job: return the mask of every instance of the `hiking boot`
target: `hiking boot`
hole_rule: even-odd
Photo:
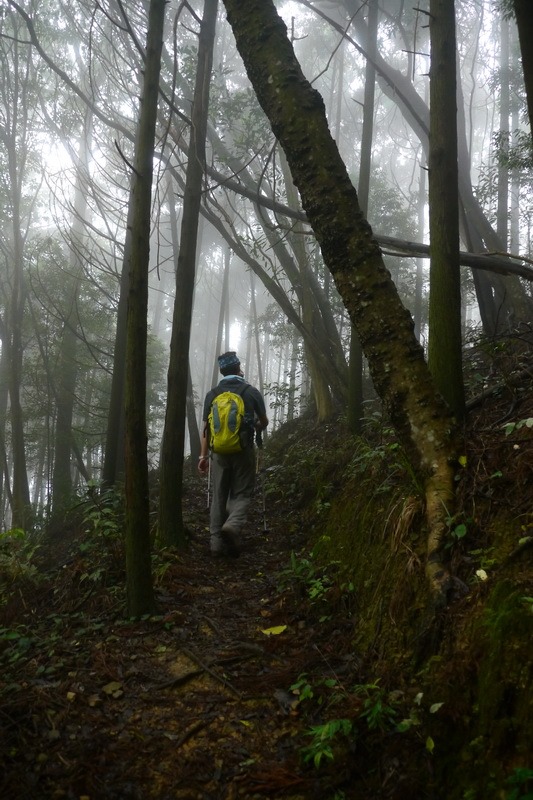
[[[220,558],[226,556],[226,545],[220,533],[216,535],[211,535],[210,540],[210,547],[211,555],[216,558]]]
[[[237,558],[240,554],[240,549],[237,538],[236,532],[230,527],[223,526],[221,533],[221,538],[224,544],[227,555],[233,558]]]

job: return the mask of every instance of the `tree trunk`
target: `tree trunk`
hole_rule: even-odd
[[[464,241],[480,242],[475,252],[502,251],[503,247],[486,217],[473,191],[470,175],[470,161],[465,129],[464,106],[461,99],[461,84],[458,80],[459,139],[458,146],[459,180],[460,203],[465,207],[460,219],[471,229],[463,234]],[[489,335],[508,330],[510,320],[530,319],[531,309],[523,288],[515,276],[503,276],[476,272],[475,279],[476,290],[482,286],[485,297],[479,302],[487,305],[490,297],[493,306],[484,316],[484,320],[492,321],[496,325],[485,329]],[[378,52],[376,56],[376,70],[383,93],[397,104],[428,155],[429,115],[427,105],[418,93],[409,78],[391,67]],[[362,15],[358,13],[359,5],[357,0],[344,0],[344,4],[353,17],[352,22],[362,39],[366,41],[366,27]],[[331,21],[332,26],[345,35],[343,26]],[[358,49],[366,55],[363,48],[357,45]]]
[[[127,309],[129,290],[129,275],[127,270],[123,267],[121,275],[116,320],[115,341],[113,355],[113,368],[106,434],[102,480],[102,486],[107,487],[114,486],[124,473],[124,394],[126,355],[126,331]],[[128,263],[131,258],[133,219],[133,207],[131,202],[128,209],[127,228],[124,249],[124,265]]]
[[[293,329],[290,346],[289,388],[288,393],[287,413],[286,417],[287,421],[291,421],[296,415],[296,375],[298,360],[298,333],[296,329]]]
[[[375,87],[375,55],[377,51],[378,11],[377,0],[370,0],[368,11],[368,26],[367,49],[369,56],[366,62],[363,113],[363,123],[361,145],[360,168],[358,187],[359,204],[363,213],[367,217],[370,189],[370,180],[372,161],[372,151]],[[352,324],[350,339],[350,391],[348,405],[348,426],[353,435],[361,432],[363,416],[363,354],[356,328]]]
[[[190,138],[179,252],[168,376],[167,404],[161,454],[160,497],[158,528],[159,539],[164,545],[186,546],[186,533],[183,521],[181,493],[182,489],[189,352],[196,259],[197,238],[205,160],[205,146],[210,79],[212,63],[218,0],[205,0],[203,18],[200,29],[198,52],[198,63],[191,119]]]
[[[200,433],[197,420],[191,372],[189,367],[187,387],[187,399],[186,403],[187,413],[187,422],[189,435],[190,451],[190,457],[192,468],[195,469],[200,455]]]
[[[509,145],[510,86],[509,81],[510,77],[509,64],[509,21],[503,17],[500,22],[500,40],[501,44],[500,57],[500,89],[499,112],[499,128],[501,139],[501,145],[504,155],[508,155]],[[508,218],[509,194],[509,169],[500,162],[498,168],[496,228],[497,234],[504,246],[504,250],[507,251],[509,222]]]
[[[294,222],[292,232],[288,234],[298,269],[298,275],[296,281],[299,288],[300,312],[305,328],[314,332],[324,332],[323,319],[319,312],[311,287],[309,257],[305,245],[303,224],[299,222]],[[332,416],[334,408],[326,372],[321,370],[318,361],[314,356],[313,351],[305,347],[307,364],[312,377],[312,382],[318,419],[321,423]],[[299,204],[296,190],[294,186],[287,161],[283,153],[280,153],[280,162],[284,176],[288,205],[296,208]],[[330,362],[335,363],[333,356],[333,349],[329,353]],[[332,341],[330,337],[322,336],[328,345]],[[327,346],[324,354],[329,355]],[[274,236],[279,239],[277,231]]]
[[[360,210],[357,195],[329,131],[322,99],[304,77],[287,36],[287,31],[271,0],[224,0],[229,21],[233,29],[238,48],[257,96],[285,152],[306,213],[321,247],[325,263],[330,270],[359,335],[375,385],[413,467],[424,475],[428,529],[427,575],[436,601],[445,601],[449,587],[449,575],[442,562],[447,510],[453,501],[453,460],[455,453],[452,439],[449,411],[436,392],[420,346],[414,337],[412,318],[402,304],[383,261],[379,247]]]
[[[251,312],[253,323],[253,331],[255,346],[255,352],[257,368],[257,381],[254,381],[262,395],[264,392],[263,369],[262,364],[259,327],[258,321],[256,301],[255,286],[254,276],[251,272]]]
[[[438,389],[460,422],[464,416],[464,391],[462,373],[461,306],[459,251],[459,225],[456,100],[456,49],[454,0],[430,0],[431,65],[430,70],[429,210],[431,263],[430,270],[429,334],[428,363]]]
[[[191,463],[195,469],[200,453],[200,437],[194,402],[194,398],[192,378],[189,359],[187,386],[186,410],[190,449]],[[175,276],[177,275],[179,254],[178,219],[174,197],[172,177],[169,173],[167,183],[169,199],[169,206],[172,248],[173,249],[175,268]]]
[[[519,38],[527,100],[528,112],[530,124],[530,128],[533,132],[533,50],[531,45],[533,40],[533,17],[531,4],[531,0],[513,0],[513,4],[517,25]]]
[[[213,369],[211,379],[211,387],[214,387],[218,382],[218,376],[219,372],[218,367],[217,356],[223,352],[222,347],[222,341],[224,329],[224,321],[226,317],[226,308],[228,303],[229,289],[229,267],[230,263],[229,259],[224,259],[224,264],[222,288],[219,310],[218,323],[213,362]]]
[[[77,371],[77,303],[83,271],[81,248],[87,209],[87,193],[89,153],[92,125],[92,113],[86,108],[84,128],[81,135],[77,167],[74,203],[74,216],[71,231],[70,271],[67,279],[70,285],[67,294],[67,309],[60,346],[59,365],[56,395],[56,417],[52,485],[52,511],[54,515],[63,513],[72,496],[72,477],[71,460],[73,431],[72,427]]]
[[[125,403],[125,524],[128,614],[136,617],[154,611],[154,599],[151,573],[146,408],[146,378],[148,283],[154,143],[166,0],[150,0],[143,86],[135,150],[135,164],[130,203],[131,237],[132,245],[129,251],[129,260],[123,268],[129,274],[129,286],[127,315]]]
[[[32,518],[26,460],[23,411],[21,401],[23,350],[22,323],[24,315],[25,295],[23,272],[23,239],[21,229],[20,207],[21,197],[16,187],[20,185],[15,176],[17,168],[14,162],[15,154],[9,147],[10,170],[12,174],[12,185],[15,190],[12,199],[13,260],[12,264],[11,287],[7,320],[8,342],[4,342],[8,357],[8,385],[10,401],[11,443],[13,464],[12,475],[12,527],[29,529]]]
[[[422,258],[416,258],[416,265],[415,297],[413,315],[415,326],[415,336],[420,342],[422,332],[423,314],[422,312],[423,300],[424,267]],[[426,197],[426,168],[421,164],[419,171],[419,181],[417,197],[418,236],[420,241],[424,240],[425,211]]]

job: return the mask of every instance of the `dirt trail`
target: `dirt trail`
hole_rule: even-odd
[[[300,749],[305,743],[295,695],[289,689],[301,674],[318,670],[322,676],[338,676],[350,669],[349,643],[336,626],[316,625],[300,592],[290,585],[280,592],[278,578],[303,534],[289,512],[269,508],[268,533],[264,533],[260,496],[254,506],[240,559],[213,559],[208,550],[207,513],[203,488],[199,484],[187,498],[193,537],[189,553],[170,559],[156,579],[160,616],[137,622],[123,621],[114,595],[96,587],[93,592],[85,576],[99,566],[79,555],[53,578],[11,621],[11,629],[34,620],[29,645],[5,672],[0,727],[5,743],[0,791],[3,800],[56,798],[106,800],[183,798],[193,800],[266,797],[309,798],[334,797],[333,791],[325,793],[316,769],[302,764]],[[2,656],[9,663],[8,650]]]

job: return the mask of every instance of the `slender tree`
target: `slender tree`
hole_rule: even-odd
[[[378,12],[378,5],[377,0],[370,0],[368,7],[368,33],[367,50],[369,57],[366,62],[363,113],[363,125],[361,141],[361,152],[358,191],[359,202],[364,215],[368,217],[368,207],[370,191],[370,181],[372,161],[372,149],[375,91],[375,57],[377,50]],[[350,339],[350,390],[348,408],[348,423],[352,434],[360,434],[363,415],[363,355],[361,345],[355,327],[352,323]]]
[[[5,305],[5,323],[3,327],[2,346],[6,353],[7,368],[6,375],[9,394],[9,413],[11,428],[12,481],[12,526],[28,530],[32,518],[27,467],[24,411],[22,399],[22,375],[25,344],[23,330],[26,308],[27,287],[25,278],[26,244],[34,214],[35,192],[32,197],[28,190],[30,186],[32,140],[35,109],[35,95],[38,77],[35,67],[20,34],[20,22],[16,14],[7,10],[1,21],[2,31],[0,55],[0,132],[3,202],[2,225],[3,235],[0,242],[0,252],[4,261],[0,286]]]
[[[511,0],[513,7],[517,23],[526,92],[530,127],[533,131],[533,50],[531,46],[533,38],[533,18],[531,0]]]
[[[462,373],[461,306],[459,251],[459,217],[457,151],[455,5],[453,0],[430,0],[431,65],[430,70],[430,137],[429,160],[429,210],[431,265],[430,270],[429,335],[428,363],[437,387],[459,421],[464,417],[464,391]]]
[[[158,523],[159,539],[163,544],[184,547],[186,543],[186,533],[183,521],[181,491],[182,487],[190,339],[196,258],[197,237],[203,178],[205,167],[205,146],[209,92],[217,14],[218,0],[205,0],[203,18],[201,23],[198,50],[198,63],[192,111],[189,148],[179,252],[168,376],[167,404],[161,453],[159,518]]]
[[[71,235],[70,269],[67,277],[69,288],[66,299],[67,303],[60,347],[56,408],[55,442],[52,485],[52,508],[54,514],[62,514],[72,496],[72,476],[71,461],[73,433],[72,428],[77,372],[78,325],[77,316],[78,312],[77,305],[83,273],[82,244],[85,228],[89,176],[88,171],[92,121],[92,112],[86,106],[83,129],[80,135],[79,151],[76,168],[76,177]]]
[[[463,103],[459,102],[458,113],[458,150],[461,234],[469,249],[475,252],[503,251],[504,247],[494,231],[475,194],[471,183],[470,154],[466,133],[466,122]],[[512,275],[504,278],[500,275],[477,270],[474,275],[483,324],[488,335],[508,330],[510,321],[531,318],[531,304],[518,280]],[[418,137],[427,154],[429,150],[429,109],[413,84],[410,77],[393,68],[381,54],[377,52],[375,63],[376,71],[381,89],[400,109],[406,121]],[[358,0],[342,0],[361,41],[366,42],[367,36],[365,20],[359,10]],[[327,17],[329,23],[341,33],[361,52],[368,57],[364,47],[347,34],[343,25]],[[303,5],[310,5],[309,0],[299,0]],[[325,13],[314,8],[315,12],[326,17]],[[462,91],[458,80],[458,94]]]
[[[128,613],[134,617],[153,611],[154,603],[150,559],[149,506],[146,413],[146,377],[148,282],[154,144],[166,0],[150,0],[144,70],[144,76],[135,149],[134,170],[130,200],[131,246],[128,250],[128,261],[123,265],[129,276],[127,319],[125,400],[125,470],[126,480],[125,503],[126,536],[127,598]]]

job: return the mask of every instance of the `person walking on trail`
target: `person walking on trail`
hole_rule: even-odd
[[[219,370],[223,376],[218,385],[209,391],[205,397],[203,409],[203,430],[201,440],[201,452],[198,467],[200,473],[206,475],[211,467],[212,498],[210,508],[210,549],[214,556],[238,557],[240,553],[239,534],[245,524],[255,482],[255,461],[254,434],[265,429],[268,424],[264,399],[258,389],[245,381],[237,353],[231,350],[218,357]],[[210,463],[209,449],[212,454]]]

